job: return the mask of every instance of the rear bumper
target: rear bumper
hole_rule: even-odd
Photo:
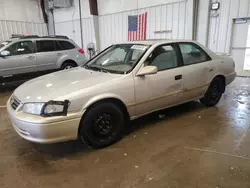
[[[226,85],[228,85],[234,81],[236,77],[236,72],[234,72],[226,76]]]

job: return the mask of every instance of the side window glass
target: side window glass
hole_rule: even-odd
[[[73,49],[76,47],[74,45],[69,42],[65,41],[57,41],[58,44],[59,42],[60,50],[68,50]]]
[[[12,45],[8,48],[5,50],[9,51],[11,56],[20,55],[30,54],[34,52],[34,45],[32,41],[20,41],[22,42],[18,42]]]
[[[206,53],[201,49],[196,46],[197,45],[191,44],[179,44],[183,59],[184,65],[187,65],[194,64],[202,62],[207,61],[209,60]]]
[[[45,40],[43,41],[36,41],[37,47],[37,52],[49,52],[54,51],[56,50],[54,41],[50,40]]]
[[[159,71],[173,68],[178,67],[178,65],[177,54],[172,45],[163,45],[165,46],[160,46],[155,49],[150,56],[148,60],[147,60],[149,64],[157,67]]]

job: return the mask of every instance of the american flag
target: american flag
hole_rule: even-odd
[[[129,41],[138,40],[146,40],[146,35],[147,17],[147,12],[139,15],[129,16],[128,17],[128,39]]]

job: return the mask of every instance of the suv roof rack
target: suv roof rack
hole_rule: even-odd
[[[16,34],[12,34],[11,39],[16,38],[22,39],[29,38],[39,38],[39,36],[37,35],[26,35]]]
[[[11,39],[17,38],[21,39],[34,38],[56,38],[65,39],[69,39],[67,36],[61,35],[44,36],[41,36],[41,37],[37,35],[28,35],[16,34],[12,34]]]
[[[55,38],[66,39],[70,39],[66,36],[62,35],[54,35],[50,36],[45,36],[41,38]]]

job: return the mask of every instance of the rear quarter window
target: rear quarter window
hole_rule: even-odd
[[[57,50],[70,50],[75,48],[75,46],[71,43],[67,41],[57,41],[57,48],[60,48]]]

